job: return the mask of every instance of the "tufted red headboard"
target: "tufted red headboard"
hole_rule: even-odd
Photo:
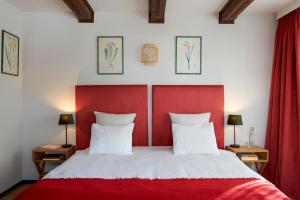
[[[195,86],[197,85],[189,86],[161,85],[152,86],[152,146],[172,146],[172,140],[171,121],[169,116],[169,112],[180,113],[198,113],[211,112],[211,116],[210,121],[214,122],[214,124],[217,142],[219,148],[224,148],[224,86],[221,85],[217,86]]]
[[[75,94],[76,104],[76,145],[79,150],[89,147],[91,130],[91,126],[95,121],[94,111],[99,111],[111,113],[135,113],[137,114],[134,122],[135,126],[133,133],[133,146],[148,146],[148,104],[147,85],[95,85],[93,86],[76,86]]]

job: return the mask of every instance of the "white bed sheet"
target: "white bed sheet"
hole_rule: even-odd
[[[56,178],[99,178],[108,179],[131,178],[160,179],[188,178],[253,178],[264,179],[260,175],[250,169],[239,160],[233,153],[223,150],[219,150],[221,155],[174,155],[172,151],[172,147],[133,147],[133,155],[89,155],[87,150],[77,151],[72,157],[50,172],[44,177],[45,179]]]

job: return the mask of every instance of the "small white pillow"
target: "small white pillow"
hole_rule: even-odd
[[[173,150],[175,155],[192,154],[208,154],[219,155],[218,147],[217,146],[213,123],[209,123],[200,125],[186,125],[172,124],[173,142]]]
[[[135,119],[136,115],[135,113],[123,114],[115,114],[100,112],[95,111],[94,113],[96,118],[96,122],[97,124],[106,125],[127,125],[133,123],[134,119]]]
[[[134,126],[134,123],[127,125],[112,126],[100,125],[95,123],[92,125],[91,132],[91,138],[90,143],[89,154],[93,155],[94,154],[105,154],[124,155],[128,155],[132,154],[132,134]]]
[[[210,115],[212,113],[208,113],[192,114],[182,114],[170,113],[169,112],[172,123],[173,124],[191,125],[203,124],[204,123],[209,123]]]

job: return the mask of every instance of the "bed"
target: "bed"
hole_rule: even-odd
[[[148,147],[148,107],[147,86],[139,86],[76,86],[76,143],[78,151],[68,160],[52,171],[30,188],[19,195],[16,199],[105,199],[122,199],[126,200],[143,199],[156,199],[160,200],[175,199],[265,199],[289,199],[272,184],[246,166],[232,153],[224,150],[224,86],[152,86],[152,146]],[[98,109],[106,112],[119,113],[135,112],[137,115],[135,120],[136,126],[133,133],[133,154],[125,156],[115,155],[88,155],[90,127],[95,120],[92,113]],[[211,119],[214,123],[217,142],[219,149],[219,155],[200,155],[196,154],[186,155],[174,155],[172,151],[171,123],[168,116],[168,112],[188,113],[207,112],[211,112]]]

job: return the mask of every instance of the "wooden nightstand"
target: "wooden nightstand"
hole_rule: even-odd
[[[47,175],[47,172],[45,172],[45,164],[48,163],[56,163],[61,164],[75,153],[75,146],[72,146],[68,148],[46,149],[48,148],[38,147],[32,150],[32,160],[34,163],[38,172],[40,180],[46,173]],[[44,160],[45,156],[50,154],[61,154],[61,155],[60,159],[50,159]]]
[[[254,154],[258,155],[258,160],[252,161],[243,161],[241,162],[248,163],[254,163],[256,167],[258,173],[261,174],[262,174],[265,167],[269,160],[269,154],[268,150],[257,146],[250,147],[246,146],[242,146],[239,148],[232,148],[234,147],[227,146],[226,149],[227,150],[232,152],[236,154],[243,153],[256,153]]]

